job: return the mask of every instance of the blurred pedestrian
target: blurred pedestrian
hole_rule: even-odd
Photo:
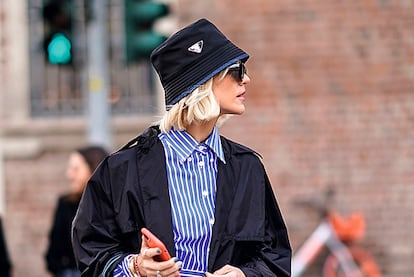
[[[250,81],[245,65],[249,55],[231,42],[209,20],[201,19],[179,31],[152,52],[151,61],[159,76],[165,92],[166,112],[157,126],[152,126],[117,152],[105,159],[88,183],[73,225],[73,242],[75,254],[83,276],[128,276],[175,277],[178,273],[183,277],[217,276],[230,277],[259,276],[290,276],[291,250],[285,225],[270,183],[259,155],[252,150],[219,135],[218,121],[227,115],[239,115],[245,111],[246,86]],[[173,257],[167,261],[159,262],[156,257],[160,252],[159,248],[149,248],[140,233],[141,227],[146,227],[162,240]]]
[[[4,277],[8,277],[11,276],[11,264],[10,260],[7,246],[6,237],[4,233],[4,231],[2,223],[2,219],[0,217],[0,276]]]
[[[78,277],[80,274],[75,262],[71,240],[71,225],[74,218],[83,192],[88,180],[98,165],[108,154],[105,149],[99,146],[87,146],[74,151],[70,154],[66,172],[66,176],[71,184],[70,191],[60,196],[57,202],[53,224],[49,234],[49,243],[46,258],[47,268],[55,277]]]

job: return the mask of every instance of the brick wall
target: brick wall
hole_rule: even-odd
[[[318,197],[326,186],[332,186],[336,191],[334,208],[346,214],[359,209],[367,218],[367,236],[359,243],[373,254],[381,266],[384,277],[413,276],[414,236],[413,232],[414,174],[412,167],[414,156],[414,32],[414,1],[407,0],[323,1],[258,0],[254,1],[198,1],[180,0],[174,10],[183,25],[199,17],[209,17],[235,42],[252,55],[247,65],[252,82],[249,86],[246,115],[229,120],[221,130],[226,136],[248,145],[262,154],[289,229],[292,245],[296,249],[318,223],[318,214],[294,205],[295,200],[310,197]],[[65,189],[65,183],[62,179],[67,152],[48,152],[29,160],[7,159],[6,164],[7,206],[6,227],[14,261],[25,261],[17,264],[18,277],[31,270],[33,276],[45,276],[42,259],[52,212],[57,195]],[[320,268],[314,265],[305,276],[318,276]]]
[[[38,157],[27,159],[15,159],[6,161],[7,207],[6,218],[7,234],[7,241],[15,271],[13,277],[26,276],[27,272],[31,272],[30,276],[48,276],[45,270],[44,255],[47,248],[47,237],[52,221],[55,206],[57,202],[57,196],[61,193],[69,189],[69,184],[65,181],[64,176],[67,159],[67,153],[51,152],[42,154]]]
[[[293,205],[294,200],[309,197],[318,197],[326,186],[333,186],[336,191],[334,207],[345,214],[359,209],[366,215],[367,231],[365,238],[360,243],[371,251],[380,263],[385,276],[411,276],[414,272],[414,267],[410,260],[414,253],[414,236],[411,231],[413,218],[414,174],[411,167],[414,156],[413,142],[414,98],[414,36],[412,32],[414,25],[414,1],[238,1],[236,6],[232,1],[215,1],[214,12],[207,14],[236,42],[252,55],[247,67],[251,76],[246,114],[227,123],[224,128],[224,133],[251,146],[262,153],[287,221],[294,250],[298,247],[318,222],[318,215]],[[204,16],[203,12],[192,12],[193,17]]]

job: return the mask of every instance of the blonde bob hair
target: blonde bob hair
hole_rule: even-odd
[[[220,81],[227,75],[228,68],[227,68],[211,78],[205,83],[194,90],[194,91],[174,105],[167,111],[159,122],[161,132],[167,133],[169,131],[173,128],[177,130],[186,130],[187,126],[197,121],[208,121],[218,117],[217,125],[221,125],[228,116],[220,115],[220,105],[215,96],[212,88],[215,81]]]

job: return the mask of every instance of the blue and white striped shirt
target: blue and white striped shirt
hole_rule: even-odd
[[[159,137],[164,146],[165,152],[170,198],[172,209],[172,216],[174,239],[176,251],[176,257],[183,262],[180,276],[185,277],[202,276],[207,270],[209,251],[212,229],[214,222],[217,171],[218,159],[225,163],[224,155],[217,127],[215,127],[206,141],[199,143],[185,131],[172,130],[167,133],[161,133]],[[130,276],[126,271],[124,275],[120,273],[126,268],[127,258],[114,270],[114,276]]]

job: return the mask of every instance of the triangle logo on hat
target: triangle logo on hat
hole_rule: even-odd
[[[198,53],[198,54],[202,52],[203,46],[203,40],[201,40],[197,42],[188,48],[188,51],[196,53]]]

